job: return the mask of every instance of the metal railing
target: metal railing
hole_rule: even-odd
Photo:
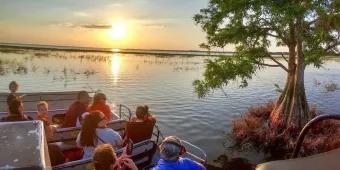
[[[197,150],[203,157],[203,158],[200,157],[196,155],[191,152],[190,153],[190,149],[186,154],[187,154],[193,158],[199,161],[200,163],[205,164],[207,163],[207,155],[205,151],[204,150],[189,142],[181,139],[182,143],[186,145],[188,145],[193,148]]]
[[[127,117],[128,117],[128,120],[130,120],[132,115],[132,113],[130,109],[130,108],[125,105],[121,104],[119,104],[119,118],[122,118],[122,114]],[[122,111],[123,107],[124,108],[128,111],[128,115],[127,115],[123,112]]]
[[[299,152],[302,145],[304,139],[307,133],[315,124],[319,123],[324,120],[329,120],[331,119],[336,120],[340,120],[340,115],[336,115],[324,114],[325,115],[321,115],[317,116],[310,121],[304,126],[299,135],[294,149],[291,158],[297,158]]]
[[[52,110],[48,110],[48,113],[51,114],[55,113],[64,112],[67,110],[65,109],[56,109]],[[24,111],[25,114],[33,114],[37,113],[37,111]],[[6,115],[9,113],[7,112],[0,112],[0,116],[2,115]]]
[[[203,157],[198,156],[191,152],[190,153],[190,149],[186,148],[187,150],[186,154],[204,164],[207,162],[207,155],[205,151],[197,146],[185,140],[180,139],[184,145],[190,146],[191,149],[194,149],[200,153]],[[160,139],[163,140],[165,139],[164,135],[161,132],[158,125],[155,125],[154,127],[153,136],[157,137],[156,138],[156,144],[160,144],[161,143]]]

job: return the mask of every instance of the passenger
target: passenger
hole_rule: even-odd
[[[153,124],[157,123],[156,122],[156,119],[155,118],[149,111],[149,107],[146,105],[144,105],[145,113],[144,117],[144,121],[149,122]]]
[[[66,161],[67,163],[67,160],[64,155],[63,153],[57,145],[53,144],[48,144],[48,149],[51,165],[54,166],[65,163]]]
[[[84,158],[88,158],[92,157],[92,154],[95,147],[100,144],[106,144],[106,143],[110,144],[114,147],[116,148],[121,147],[122,143],[122,139],[120,135],[115,131],[110,128],[107,128],[107,124],[105,119],[105,115],[98,111],[94,111],[96,112],[92,112],[87,116],[86,116],[83,122],[80,133],[78,134],[76,142],[77,142],[78,147],[83,147],[84,151],[83,159]]]
[[[125,130],[124,145],[128,142],[129,138],[130,139],[134,142],[132,143],[137,143],[151,138],[152,136],[153,129],[156,122],[156,120],[148,111],[148,106],[144,105],[146,106],[138,106],[136,110],[136,117],[132,118],[130,122],[127,123]]]
[[[160,155],[161,159],[159,160],[157,164],[152,170],[174,170],[172,169],[181,170],[205,170],[205,167],[201,164],[187,158],[182,158],[180,157],[186,153],[185,148],[182,144],[181,140],[178,138],[174,136],[169,136],[163,140],[160,146]]]
[[[95,148],[93,156],[93,162],[95,170],[118,170],[122,169],[122,165],[125,165],[128,169],[133,170],[138,170],[137,166],[135,164],[131,159],[126,156],[128,155],[123,155],[117,159],[117,157],[115,151],[112,147],[111,145],[107,144],[101,144],[103,145],[99,145]]]
[[[12,99],[8,108],[9,110],[9,115],[6,117],[4,117],[0,120],[4,122],[17,121],[24,121],[33,120],[33,118],[29,116],[24,114],[23,112],[24,108],[23,109],[23,104],[20,97],[17,96],[13,99]]]
[[[17,93],[19,86],[17,82],[16,81],[12,81],[9,83],[9,87],[10,93],[7,97],[7,105],[9,106],[11,101],[17,97],[16,91]]]
[[[136,117],[133,117],[131,120],[131,121],[136,122],[141,122],[150,123],[154,125],[156,122],[156,120],[154,116],[150,113],[149,112],[149,107],[146,105],[142,106],[138,106],[136,109]]]
[[[82,113],[86,112],[89,104],[90,100],[89,94],[85,91],[80,91],[77,96],[77,101],[76,101],[72,104],[70,106],[68,110],[65,114],[65,116],[64,121],[62,126],[63,128],[68,127],[75,127],[76,125],[77,120]]]
[[[83,121],[88,114],[89,116],[89,112],[86,112],[82,114],[81,115],[78,119],[76,125],[76,127],[81,127],[83,123]]]
[[[52,139],[53,138],[53,134],[55,130],[55,129],[51,124],[49,120],[48,113],[48,103],[45,101],[41,101],[37,103],[37,111],[36,118],[37,120],[41,120],[43,122],[44,126],[45,133],[48,141]]]
[[[110,122],[108,121],[112,120],[112,113],[110,108],[106,103],[107,98],[106,98],[105,94],[101,93],[96,93],[94,96],[92,105],[88,108],[89,112],[93,111],[98,110],[104,113],[105,116],[107,121]]]

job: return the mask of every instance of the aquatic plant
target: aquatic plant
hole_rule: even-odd
[[[300,132],[293,128],[289,129],[279,134],[274,133],[270,128],[270,114],[276,103],[272,101],[263,106],[252,107],[242,116],[234,120],[233,119],[232,131],[230,132],[233,142],[231,148],[244,151],[244,148],[252,148],[265,153],[271,160],[289,158],[291,155],[297,139],[297,135]],[[307,156],[328,151],[340,147],[340,140],[339,142],[340,133],[338,129],[340,125],[339,123],[333,120],[326,120],[312,127],[310,131],[305,138],[300,155]],[[316,107],[313,106],[309,109],[314,118],[314,116],[322,114],[323,113],[316,113]],[[292,134],[296,134],[295,136],[290,135]]]
[[[337,83],[336,83],[332,81],[330,82],[325,84],[325,86],[324,86],[327,92],[332,92],[340,89]]]

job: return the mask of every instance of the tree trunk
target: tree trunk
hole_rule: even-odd
[[[308,102],[307,102],[304,85],[304,71],[305,67],[303,51],[302,44],[302,34],[303,28],[302,21],[302,17],[298,17],[295,24],[291,24],[289,51],[288,68],[288,74],[286,82],[285,87],[279,98],[273,111],[270,116],[271,120],[270,125],[272,129],[279,133],[285,132],[287,130],[292,130],[295,132],[299,132],[302,127],[313,117],[309,112]]]

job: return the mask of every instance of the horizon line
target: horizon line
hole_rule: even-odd
[[[25,43],[24,43],[2,42],[0,42],[0,47],[24,48],[29,49],[45,49],[54,50],[75,51],[100,52],[121,53],[131,53],[140,54],[138,53],[144,54],[148,52],[150,52],[150,54],[158,54],[163,55],[161,54],[174,55],[197,55],[195,54],[191,54],[185,53],[187,54],[175,53],[165,53],[168,52],[190,52],[194,53],[194,52],[203,54],[207,56],[215,56],[221,54],[234,54],[235,52],[236,51],[232,51],[202,50],[185,50],[163,49],[148,49],[126,48],[114,48],[94,47],[82,46],[60,45],[43,44]],[[289,53],[287,52],[270,52],[270,54],[279,55],[283,54],[285,55]],[[157,53],[157,52],[161,52],[162,53]]]

